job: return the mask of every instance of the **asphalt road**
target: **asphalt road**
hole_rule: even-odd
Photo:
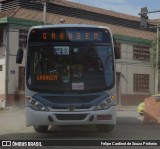
[[[114,130],[110,133],[103,133],[97,132],[96,128],[93,126],[77,126],[73,127],[69,126],[57,127],[59,126],[51,127],[49,128],[49,132],[45,134],[41,134],[34,132],[33,128],[31,127],[25,127],[25,124],[24,109],[20,108],[13,108],[6,110],[4,110],[0,111],[0,140],[37,140],[35,139],[41,140],[45,139],[46,140],[79,140],[93,140],[91,141],[97,140],[160,140],[160,125],[144,125],[143,122],[143,116],[140,116],[136,111],[136,107],[118,107],[117,110],[117,124]],[[78,148],[78,144],[77,146],[71,148]],[[91,149],[88,145],[87,149]],[[87,142],[92,144],[92,141]],[[60,146],[55,147],[60,149]],[[150,147],[144,147],[147,148],[152,148]],[[66,147],[64,148],[68,148],[70,147]],[[63,146],[63,141],[62,144]]]

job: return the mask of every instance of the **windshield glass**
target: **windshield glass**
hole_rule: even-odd
[[[104,28],[80,27],[43,27],[41,28],[34,28],[30,30],[28,41],[27,66],[27,74],[26,83],[28,88],[35,91],[40,92],[48,92],[55,93],[59,92],[61,93],[70,92],[68,93],[77,92],[91,92],[104,91],[113,87],[115,81],[114,74],[113,51],[111,36],[110,31]]]
[[[44,45],[38,46],[34,45],[29,47],[28,58],[27,63],[28,61],[27,68],[27,84],[30,89],[41,91],[46,92],[44,91],[53,92],[88,92],[103,91],[110,88],[114,85],[114,72],[112,47],[105,45],[101,44],[97,45],[69,45]]]

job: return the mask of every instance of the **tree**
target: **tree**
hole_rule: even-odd
[[[154,68],[156,67],[156,50],[157,40],[155,38],[152,42],[151,49],[151,62]]]
[[[157,48],[157,38],[156,38],[152,41],[152,46],[151,46],[151,62],[154,68],[156,68],[156,48]],[[159,67],[158,67],[158,70],[159,70],[159,75],[158,75],[158,78],[160,78],[160,60],[158,61],[158,65]],[[158,79],[158,90],[160,90],[160,79]],[[160,52],[159,52],[159,55],[160,55]],[[159,56],[160,57],[160,56]],[[160,59],[160,58],[159,59]]]

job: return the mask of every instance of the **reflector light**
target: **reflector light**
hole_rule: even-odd
[[[112,118],[112,116],[110,115],[97,115],[97,120],[111,120]]]

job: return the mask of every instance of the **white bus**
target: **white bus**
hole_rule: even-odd
[[[44,133],[48,131],[49,126],[56,125],[95,125],[98,130],[108,132],[112,130],[116,124],[116,99],[115,90],[116,86],[115,71],[115,58],[112,33],[108,27],[77,24],[58,24],[56,25],[48,25],[31,27],[28,34],[26,59],[25,88],[25,104],[26,126],[33,126],[36,132]],[[19,49],[17,53],[16,62],[21,64],[23,56],[23,50]]]

